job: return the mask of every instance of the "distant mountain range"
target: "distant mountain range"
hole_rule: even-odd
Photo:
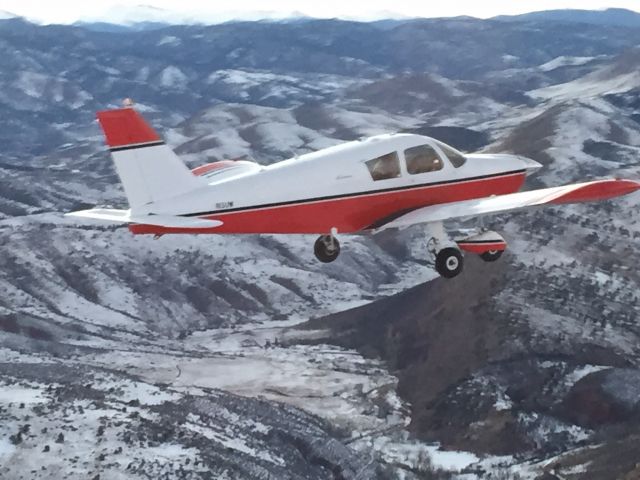
[[[165,27],[174,24],[201,24],[210,25],[233,21],[266,21],[291,22],[309,20],[314,20],[300,12],[285,12],[259,11],[250,13],[240,12],[229,12],[213,15],[187,15],[146,6],[137,6],[124,9],[112,8],[100,17],[78,21],[76,25],[96,30],[113,31],[113,25],[140,31]],[[527,22],[529,21],[579,23],[608,26],[619,26],[640,28],[640,13],[626,9],[612,8],[604,10],[591,10],[567,9],[532,12],[519,15],[494,17],[494,20]],[[408,22],[423,20],[419,18],[407,17],[387,10],[365,14],[366,16],[342,18],[343,20],[373,22],[383,27],[391,27]]]
[[[74,25],[97,31],[108,32],[116,32],[125,30],[142,31],[157,29],[173,25],[212,25],[237,21],[261,21],[294,22],[314,19],[298,11],[283,12],[266,10],[250,12],[237,11],[207,12],[193,12],[188,13],[159,8],[147,5],[137,5],[129,6],[119,5],[111,7],[100,14],[79,19]],[[605,10],[564,9],[539,11],[516,15],[506,15],[496,16],[491,20],[526,22],[531,21],[581,23],[606,26],[619,26],[640,28],[640,12],[619,8],[610,8]],[[392,27],[403,23],[422,20],[422,18],[406,16],[389,10],[364,13],[358,16],[338,17],[342,20],[375,23],[382,27]],[[0,20],[15,18],[13,13],[0,10]]]
[[[611,8],[604,10],[593,10],[565,9],[533,12],[519,15],[509,16],[498,16],[493,19],[505,21],[551,21],[560,22],[583,23],[597,25],[640,27],[640,13],[627,9]]]
[[[17,16],[9,12],[3,10],[0,10],[0,20],[4,20],[14,18]]]

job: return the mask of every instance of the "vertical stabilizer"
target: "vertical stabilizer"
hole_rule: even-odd
[[[116,169],[124,188],[131,210],[143,206],[183,194],[202,186],[201,180],[194,176],[182,161],[164,142],[139,113],[132,108],[121,109],[98,112],[97,117],[104,133],[115,163]]]

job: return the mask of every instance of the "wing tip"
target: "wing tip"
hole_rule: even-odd
[[[640,190],[640,182],[628,179],[617,178],[613,179],[606,179],[582,184],[550,201],[549,203],[559,204],[605,200],[621,196],[627,195]]]

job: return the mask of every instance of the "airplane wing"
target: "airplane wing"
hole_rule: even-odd
[[[223,221],[205,219],[194,217],[187,217],[168,215],[132,215],[130,210],[104,209],[97,208],[86,210],[69,213],[64,216],[110,221],[120,223],[132,223],[177,228],[191,228],[196,229],[217,227],[222,225]]]
[[[606,179],[576,184],[535,190],[436,205],[424,207],[408,212],[377,227],[376,231],[392,228],[401,228],[416,224],[445,221],[450,219],[475,217],[530,207],[601,200],[612,198],[630,193],[640,189],[640,182],[622,179]]]

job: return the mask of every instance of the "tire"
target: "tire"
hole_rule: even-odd
[[[339,242],[336,238],[329,235],[319,236],[314,245],[314,254],[319,261],[323,263],[331,263],[340,255],[340,246]]]
[[[493,251],[488,251],[481,254],[480,253],[480,257],[483,261],[488,262],[493,262],[497,260],[502,256],[503,252],[502,250],[491,250]]]
[[[452,278],[458,275],[463,269],[463,257],[460,251],[456,248],[448,247],[450,248],[445,248],[437,253],[435,265],[437,271],[443,278]]]

